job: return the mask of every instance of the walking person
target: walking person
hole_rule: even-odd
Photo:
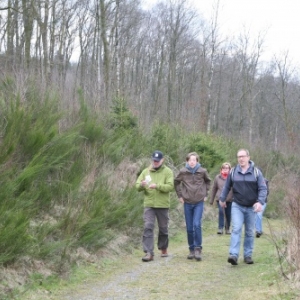
[[[176,192],[180,202],[184,205],[184,210],[189,250],[188,259],[192,259],[195,258],[198,262],[202,259],[201,255],[202,251],[202,229],[201,225],[202,221],[202,216],[204,208],[204,201],[206,201],[210,185],[211,180],[206,169],[202,168],[199,162],[199,155],[195,152],[191,152],[186,157],[186,165],[179,172],[174,181]]]
[[[159,229],[157,246],[161,253],[161,257],[167,257],[168,255],[167,249],[169,241],[168,232],[169,219],[170,197],[170,192],[174,190],[174,177],[171,169],[164,165],[164,156],[162,152],[158,150],[153,152],[151,159],[151,165],[142,171],[136,182],[136,187],[138,191],[142,191],[144,194],[144,210],[143,217],[144,223],[143,238],[142,242],[145,255],[142,259],[142,261],[147,262],[152,261],[154,257],[154,235],[155,219],[157,219]]]
[[[231,164],[228,162],[224,162],[221,167],[220,172],[214,179],[210,197],[210,204],[213,205],[214,203],[215,198],[216,198],[218,209],[218,229],[217,233],[219,234],[223,234],[224,226],[225,228],[225,232],[226,234],[230,234],[231,217],[231,208],[233,196],[233,192],[231,188],[226,198],[226,207],[224,208],[220,206],[219,202],[219,198],[226,180],[230,172],[231,168]]]
[[[263,229],[262,231],[263,225],[263,215],[267,205],[269,192],[269,182],[267,178],[264,178],[267,188],[267,195],[265,199],[265,203],[262,207],[262,209],[261,211],[256,213],[255,216],[255,223],[256,237],[259,238],[263,233]]]
[[[226,208],[226,203],[225,201],[232,186],[233,189],[233,201],[231,211],[232,228],[228,261],[233,265],[237,265],[239,256],[243,224],[245,227],[245,233],[243,246],[244,262],[247,264],[253,264],[252,253],[253,252],[254,240],[255,213],[261,211],[264,204],[267,193],[267,189],[265,181],[261,171],[254,166],[254,162],[250,160],[249,150],[245,149],[240,149],[237,153],[238,165],[232,169],[225,183],[219,199],[219,203],[222,207]]]

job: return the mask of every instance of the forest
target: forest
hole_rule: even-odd
[[[92,252],[106,244],[116,233],[116,229],[122,225],[125,232],[134,232],[135,243],[138,235],[141,197],[132,187],[137,175],[146,164],[154,148],[162,150],[168,157],[167,163],[176,172],[188,151],[198,151],[205,166],[213,178],[223,161],[236,162],[236,149],[246,146],[270,181],[272,201],[267,215],[272,218],[287,217],[291,221],[290,236],[285,241],[288,249],[287,261],[292,262],[292,271],[300,270],[300,258],[292,250],[298,243],[299,234],[291,234],[300,230],[298,222],[300,213],[298,184],[300,160],[298,156],[300,120],[300,94],[299,71],[290,62],[288,52],[267,62],[260,59],[264,49],[264,32],[254,37],[245,30],[237,36],[224,36],[218,22],[218,5],[209,20],[203,19],[187,0],[161,0],[148,11],[140,0],[0,0],[0,7],[0,191],[0,237],[1,291],[12,292],[15,287],[7,282],[6,271],[22,263],[34,272],[34,261],[44,261],[54,274],[63,274],[75,260],[73,254],[80,246]]]
[[[14,74],[18,79],[18,88],[22,94],[27,79],[34,77],[42,87],[54,88],[59,91],[65,109],[73,109],[77,88],[81,87],[89,105],[102,112],[107,112],[115,96],[125,98],[134,115],[138,117],[141,126],[148,128],[154,119],[180,125],[187,129],[230,136],[258,144],[262,139],[266,147],[273,149],[294,150],[298,145],[299,118],[297,113],[299,109],[299,73],[289,62],[288,53],[269,62],[260,61],[260,57],[264,50],[264,32],[255,37],[249,35],[246,29],[236,37],[223,37],[218,22],[218,6],[210,20],[201,19],[186,0],[176,1],[172,0],[159,2],[150,11],[142,10],[141,1],[135,0],[98,1],[72,0],[33,0],[29,1],[11,0],[5,1],[1,0],[0,45],[2,74]]]

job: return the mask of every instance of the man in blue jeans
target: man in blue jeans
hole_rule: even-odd
[[[211,180],[206,169],[201,167],[199,155],[195,152],[191,152],[186,157],[186,163],[185,167],[181,168],[174,181],[175,189],[180,202],[184,205],[184,211],[186,224],[187,236],[189,248],[189,253],[187,257],[189,259],[195,259],[198,261],[202,260],[201,253],[202,255],[202,230],[201,226],[204,203],[207,199],[207,195],[210,187]]]
[[[234,168],[232,170],[226,181],[218,202],[222,207],[226,207],[226,203],[225,200],[232,186],[233,190],[233,201],[231,211],[232,228],[229,253],[228,262],[233,265],[237,265],[239,256],[243,223],[245,226],[244,249],[244,262],[247,264],[253,264],[252,256],[254,240],[255,213],[261,211],[266,199],[267,189],[264,178],[260,170],[254,166],[254,162],[250,160],[249,150],[245,149],[240,149],[237,153],[238,165]]]

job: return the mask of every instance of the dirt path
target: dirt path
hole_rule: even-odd
[[[114,260],[108,260],[106,264],[98,268],[90,277],[87,282],[81,282],[75,286],[64,288],[52,293],[50,297],[43,297],[39,299],[67,300],[130,299],[215,299],[223,300],[232,299],[297,299],[286,282],[283,282],[279,274],[278,261],[274,247],[267,232],[260,238],[255,240],[254,266],[244,264],[241,256],[237,267],[227,263],[227,259],[230,236],[226,235],[218,236],[211,224],[203,228],[203,260],[199,262],[186,259],[187,252],[186,236],[184,232],[170,241],[169,257],[165,258],[156,255],[154,261],[147,263],[141,262],[142,252],[137,250],[132,254],[120,257]]]
[[[76,300],[113,299],[151,299],[152,297],[156,299],[174,299],[178,293],[178,289],[169,288],[178,284],[182,275],[193,278],[192,280],[184,280],[188,285],[198,283],[199,279],[195,280],[198,273],[201,262],[191,261],[186,260],[182,255],[186,252],[186,246],[181,245],[169,253],[169,257],[163,258],[157,255],[153,262],[145,263],[141,261],[142,253],[140,253],[140,258],[135,255],[133,260],[132,257],[124,258],[124,264],[132,266],[129,268],[123,265],[123,269],[120,273],[100,281],[95,284],[85,286],[83,290],[78,294],[67,295],[61,299]],[[184,264],[181,263],[184,258]],[[185,285],[185,289],[188,287]]]

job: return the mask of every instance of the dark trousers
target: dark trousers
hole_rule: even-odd
[[[229,230],[231,223],[231,210],[232,202],[226,202],[226,208],[222,208],[219,203],[219,201],[218,200],[219,216],[218,227],[219,229],[223,229],[225,225],[225,229]]]
[[[154,236],[155,218],[157,219],[158,227],[159,228],[157,245],[159,250],[167,249],[169,240],[168,235],[169,213],[169,208],[153,208],[146,207],[144,210],[143,221],[144,219],[144,224],[143,241],[142,239],[143,246],[143,250],[146,254],[148,252],[154,255]]]

